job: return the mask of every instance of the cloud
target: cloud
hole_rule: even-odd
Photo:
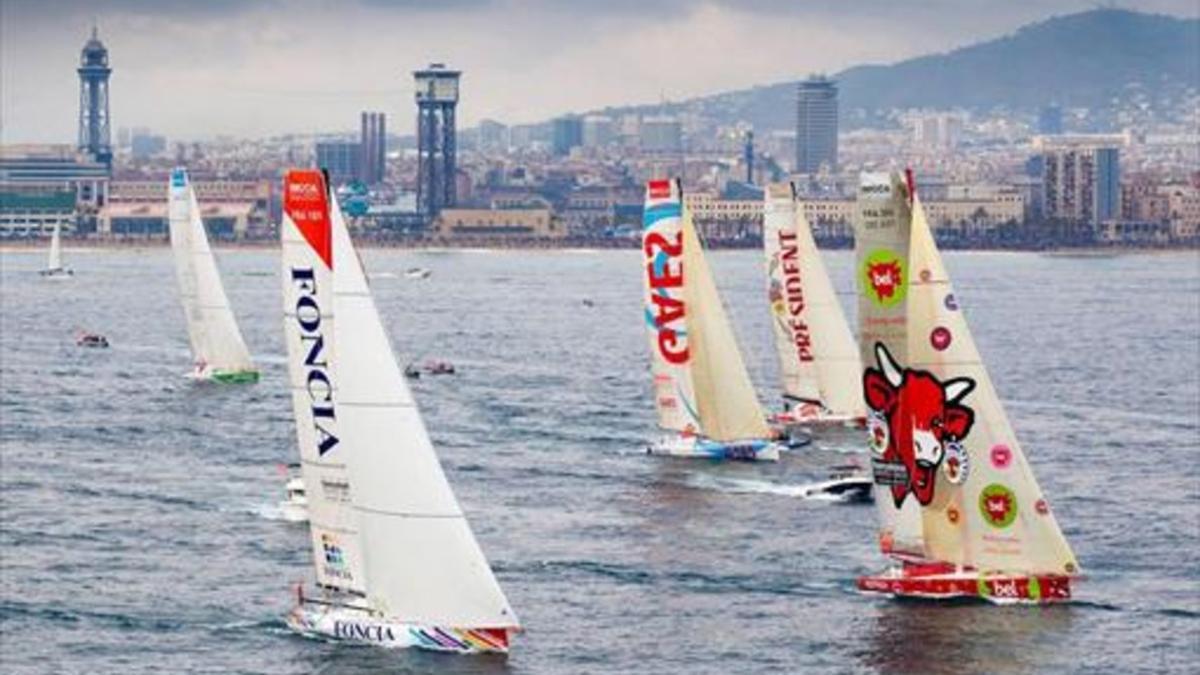
[[[486,117],[512,122],[535,121],[568,111],[696,95],[797,78],[811,71],[834,71],[864,62],[888,62],[1004,34],[1030,21],[1089,8],[1082,0],[965,0],[805,2],[774,0],[607,0],[253,0],[0,0],[0,141],[70,142],[74,138],[78,91],[77,60],[94,18],[111,55],[113,127],[146,126],[181,140],[224,134],[243,136],[354,129],[360,109],[385,110],[391,131],[411,132],[413,117],[411,70],[439,60],[464,71],[460,121],[467,125]],[[1139,8],[1194,15],[1194,0],[1152,0]]]

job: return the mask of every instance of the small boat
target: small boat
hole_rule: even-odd
[[[828,480],[810,486],[804,496],[811,496],[822,495],[836,498],[846,502],[860,502],[864,503],[873,501],[873,494],[874,482],[871,476],[865,473],[862,468],[856,464],[846,464],[833,467]]]
[[[522,629],[483,553],[450,486],[395,356],[335,198],[320,170],[289,170],[284,179],[281,229],[284,321],[291,397],[307,501],[317,597],[297,590],[297,604],[285,618],[290,628],[304,635],[391,648],[414,648],[453,653],[508,652],[512,636]]]
[[[451,375],[456,373],[455,367],[452,363],[444,361],[429,361],[424,366],[424,372],[431,375]]]
[[[169,231],[182,303],[184,309],[194,366],[187,376],[197,381],[237,384],[258,382],[259,374],[253,363],[224,290],[199,210],[194,191],[183,168],[172,170],[169,186]]]
[[[299,472],[300,464],[289,464],[281,467],[282,471],[287,478],[285,485],[285,498],[278,504],[283,519],[289,522],[306,522],[308,518],[308,504],[303,479]]]
[[[47,267],[38,273],[45,278],[63,279],[73,277],[73,270],[63,267],[61,256],[61,224],[56,222],[52,233],[48,257]]]
[[[857,586],[863,592],[922,598],[974,598],[1000,603],[1042,603],[1068,600],[1080,568],[1027,461],[978,352],[936,246],[910,172],[902,178],[896,174],[863,174],[859,190],[856,243],[862,361],[869,364],[862,376],[876,505],[880,517],[879,544],[892,566],[880,573],[859,578]]]
[[[80,331],[76,336],[76,342],[77,346],[89,348],[108,348],[110,345],[106,337],[101,334],[83,331]]]
[[[432,275],[432,271],[426,268],[418,267],[413,267],[406,270],[404,274],[407,279],[427,279]]]
[[[654,397],[660,427],[672,434],[648,447],[651,454],[701,458],[776,461],[784,446],[775,440],[780,434],[769,427],[739,350],[689,212],[682,200],[682,191],[678,180],[653,180],[648,182],[643,235],[644,320],[648,329]]]
[[[857,344],[847,322],[801,206],[798,202],[795,184],[773,184],[764,189],[764,247],[773,332],[783,380],[784,411],[772,416],[771,422],[784,426],[803,424],[807,426],[859,425],[866,419],[860,381],[861,366]]]

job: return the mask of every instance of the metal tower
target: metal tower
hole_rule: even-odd
[[[458,100],[460,71],[448,70],[442,63],[435,63],[422,70],[414,71],[416,90],[415,97],[418,108],[418,210],[430,218],[436,217],[442,208],[456,205],[456,138],[455,111]]]
[[[78,144],[79,149],[89,153],[98,161],[111,167],[112,155],[110,129],[108,79],[112,71],[109,66],[107,50],[98,38],[97,29],[93,26],[91,37],[85,44],[81,53],[80,66],[77,70],[80,80],[80,106]]]

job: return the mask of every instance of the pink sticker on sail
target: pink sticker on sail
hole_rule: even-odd
[[[998,469],[1005,469],[1010,465],[1012,458],[1012,451],[1007,445],[999,444],[992,447],[990,451],[990,457],[992,465]]]
[[[939,326],[932,331],[930,337],[930,343],[935,350],[942,351],[949,347],[952,341],[952,337],[950,332],[947,328]]]

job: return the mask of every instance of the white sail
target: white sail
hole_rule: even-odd
[[[358,517],[351,500],[351,485],[346,465],[351,449],[345,439],[335,358],[333,277],[331,247],[332,233],[327,188],[319,170],[289,171],[284,180],[284,204],[281,227],[284,328],[290,387],[301,461],[301,474],[305,486],[316,577],[319,586],[357,594],[365,593]]]
[[[58,271],[63,269],[61,251],[61,223],[55,222],[50,244],[47,267],[47,271]]]
[[[902,514],[917,512],[918,537],[904,541],[894,536],[892,553],[915,553],[925,558],[988,571],[1024,573],[1077,574],[1079,567],[1028,465],[981,360],[939,254],[920,203],[910,184],[890,183],[911,200],[906,241],[894,241],[904,260],[891,296],[886,295],[888,269],[895,270],[879,239],[869,237],[860,255],[870,330],[863,326],[864,359],[871,358],[864,377],[865,396],[876,417],[887,421],[891,444],[876,459],[877,476],[892,484],[876,496]],[[905,313],[902,331],[884,323],[888,317],[882,310],[897,310]],[[900,516],[906,529],[914,524],[909,514]]]
[[[864,414],[861,390],[861,365],[858,349],[803,212],[796,202],[794,188],[789,185],[770,185],[764,193],[764,244],[768,274],[768,288],[774,334],[784,382],[784,394],[795,402],[811,404],[815,410],[811,417],[857,418]]]
[[[201,218],[194,192],[183,169],[177,168],[171,174],[169,203],[169,228],[181,297],[185,312],[189,337],[195,363],[201,368],[206,367],[215,372],[254,372],[254,367],[223,287]]]
[[[682,217],[683,204],[675,182],[666,180],[649,182],[644,214],[643,245],[644,262],[644,319],[648,332],[655,405],[660,427],[669,431],[696,433],[700,430],[699,414],[696,405],[691,369],[691,353],[686,314],[691,308],[685,304]]]
[[[519,628],[519,623],[493,574],[446,479],[407,383],[395,358],[336,201],[331,197],[336,356],[337,360],[339,421],[343,441],[349,449],[348,466],[353,490],[352,499],[359,518],[367,598],[371,606],[394,620],[421,625],[472,628]]]

